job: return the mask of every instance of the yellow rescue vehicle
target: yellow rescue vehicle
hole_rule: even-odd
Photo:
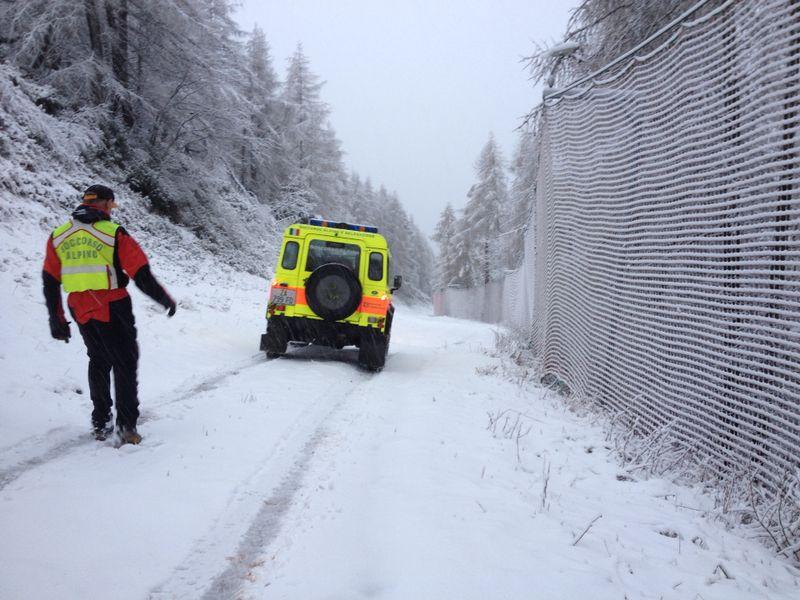
[[[289,226],[285,231],[267,306],[267,331],[261,338],[261,348],[270,359],[284,354],[290,341],[319,344],[339,348],[352,344],[359,348],[359,364],[368,370],[379,371],[384,366],[388,350],[394,311],[391,294],[401,286],[401,276],[393,276],[391,254],[385,239],[375,227],[313,219]]]

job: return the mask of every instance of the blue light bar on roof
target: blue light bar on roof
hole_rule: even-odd
[[[378,233],[377,227],[364,225],[352,224],[341,222],[335,222],[326,220],[310,218],[309,221],[309,225],[342,229],[371,233]]]

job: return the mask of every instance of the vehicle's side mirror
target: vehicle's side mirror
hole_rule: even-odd
[[[397,274],[394,278],[393,286],[391,289],[392,293],[393,292],[401,288],[402,282],[402,276],[398,275]]]

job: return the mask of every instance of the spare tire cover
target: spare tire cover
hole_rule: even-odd
[[[346,318],[354,313],[362,301],[362,288],[356,276],[350,268],[342,264],[336,263],[329,263],[320,266],[312,272],[306,283],[306,299],[312,311],[326,321],[336,321]]]

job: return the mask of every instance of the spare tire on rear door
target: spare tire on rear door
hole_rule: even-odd
[[[320,266],[313,271],[306,282],[306,301],[313,312],[326,321],[337,321],[347,318],[355,312],[362,300],[362,287],[357,277],[349,267],[338,263],[329,263]]]

